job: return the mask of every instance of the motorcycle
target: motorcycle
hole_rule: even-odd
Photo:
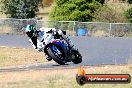
[[[40,50],[38,51],[43,52],[44,52],[47,57],[48,55],[47,60],[51,61],[52,59],[56,62],[61,65],[65,65],[67,62],[71,62],[71,60],[74,64],[78,64],[82,62],[82,56],[79,52],[78,49],[75,48],[73,44],[71,47],[70,43],[71,41],[68,37],[64,38],[62,36],[58,37],[55,37],[57,36],[51,33],[46,33],[48,34],[44,37],[43,38],[42,40],[46,40],[46,38],[51,38],[51,40],[48,44],[44,45],[46,44],[42,41],[40,45],[39,43],[40,47],[39,45]],[[66,32],[63,34],[66,35]]]

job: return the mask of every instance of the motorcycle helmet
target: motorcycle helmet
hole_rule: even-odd
[[[28,37],[32,38],[33,37],[36,30],[35,26],[33,25],[28,25],[25,27],[25,31],[28,36]]]
[[[30,31],[34,32],[36,29],[34,25],[27,25],[25,29],[25,32],[32,32]]]

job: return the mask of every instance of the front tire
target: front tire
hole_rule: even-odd
[[[61,55],[60,56],[55,54],[54,50],[50,47],[49,46],[48,52],[49,56],[53,58],[52,59],[56,62],[61,65],[65,65],[66,61],[65,60],[65,54],[63,49],[58,45],[51,45],[55,47],[60,51]]]

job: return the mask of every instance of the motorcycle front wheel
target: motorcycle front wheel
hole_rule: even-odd
[[[56,62],[61,65],[65,65],[66,61],[65,60],[65,55],[64,51],[62,47],[58,45],[54,45],[53,43],[52,47],[51,45],[47,51],[50,57],[52,57],[52,59]]]

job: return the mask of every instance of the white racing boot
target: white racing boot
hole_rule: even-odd
[[[38,52],[42,52],[43,50],[44,45],[42,41],[41,43],[37,38],[37,50]]]
[[[34,49],[36,49],[36,47],[33,43],[31,39],[29,39],[29,43],[31,44]]]
[[[30,38],[29,41],[32,46],[37,52],[41,52],[42,51],[44,46],[42,42],[39,42],[39,40],[37,40],[37,49],[36,47],[32,42],[32,40]]]

